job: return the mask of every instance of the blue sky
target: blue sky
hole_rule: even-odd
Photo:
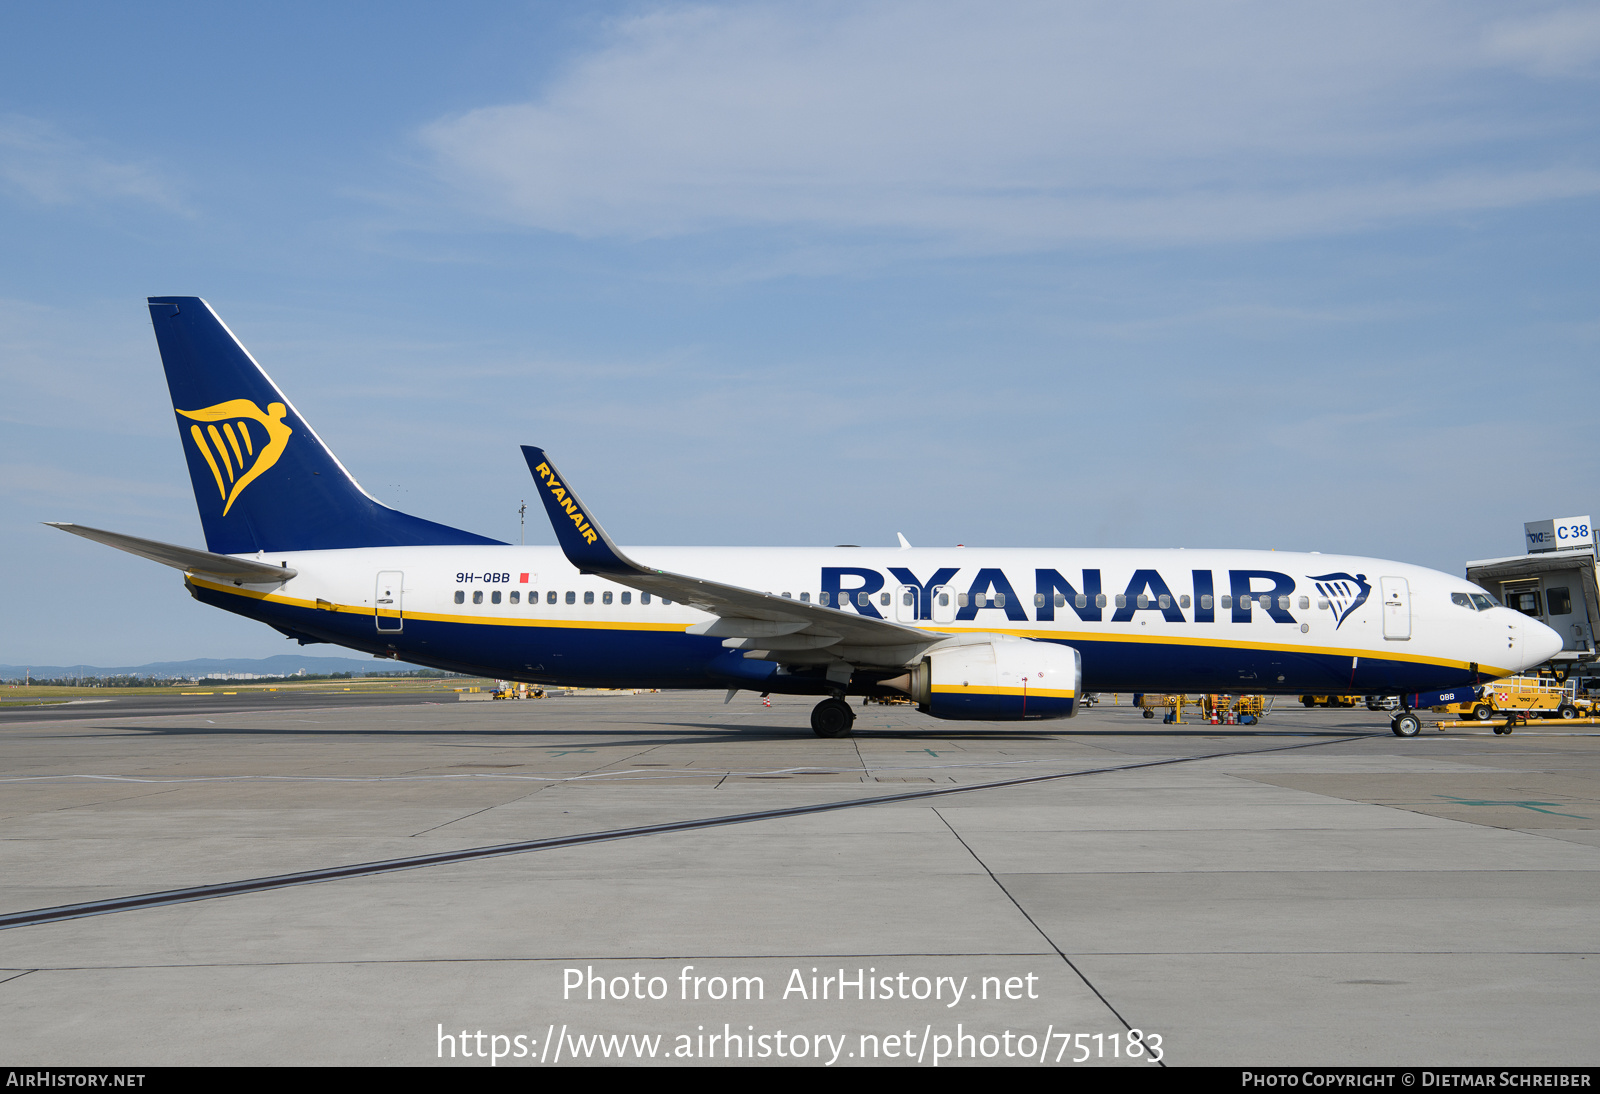
[[[415,514],[512,540],[528,482],[516,445],[543,444],[623,543],[827,544],[832,542],[1068,546],[1248,546],[1364,553],[1459,571],[1463,560],[1517,552],[1522,521],[1596,510],[1593,414],[1600,305],[1600,7],[1558,3],[915,4],[330,5],[35,5],[10,8],[0,46],[0,466],[0,663],[107,663],[284,652],[274,631],[193,604],[175,573],[39,526],[62,519],[198,546],[202,541],[143,298],[192,293],[208,299],[371,493]]]

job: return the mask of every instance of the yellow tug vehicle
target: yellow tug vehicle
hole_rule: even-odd
[[[1593,713],[1594,705],[1590,699],[1576,697],[1576,681],[1562,682],[1548,676],[1512,676],[1484,685],[1476,699],[1430,708],[1434,713],[1455,715],[1459,718],[1486,721],[1492,720],[1497,714],[1514,714],[1529,717],[1570,719]]]
[[[1352,708],[1364,702],[1364,697],[1355,695],[1320,695],[1306,694],[1299,697],[1302,704],[1308,708],[1322,707],[1339,708]]]

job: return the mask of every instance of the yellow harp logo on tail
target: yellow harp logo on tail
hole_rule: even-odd
[[[199,424],[190,425],[190,434],[211,470],[224,503],[224,516],[246,486],[275,464],[282,454],[293,431],[283,420],[287,412],[285,405],[279,402],[270,403],[265,413],[249,400],[237,399],[196,410],[175,409],[177,413],[198,423],[206,423],[203,431]]]

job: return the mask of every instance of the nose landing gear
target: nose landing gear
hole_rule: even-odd
[[[825,738],[841,738],[850,736],[855,716],[853,709],[842,699],[833,696],[818,703],[811,713],[811,726],[817,736]]]

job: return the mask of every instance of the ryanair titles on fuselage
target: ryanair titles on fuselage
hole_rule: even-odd
[[[1120,593],[1107,594],[1100,568],[1082,568],[1075,583],[1055,568],[1035,567],[1030,591],[1037,621],[1055,621],[1058,612],[1088,622],[1131,622],[1139,611],[1157,612],[1168,622],[1217,623],[1219,609],[1233,623],[1250,623],[1257,607],[1276,623],[1294,624],[1299,621],[1293,612],[1310,608],[1293,604],[1298,582],[1289,574],[1267,569],[1230,569],[1223,572],[1225,593],[1217,593],[1217,572],[1210,569],[1190,569],[1182,594],[1155,568],[1136,568]],[[981,609],[1003,609],[1009,621],[1028,621],[1027,607],[1015,584],[1001,567],[980,567],[964,592],[958,592],[948,584],[962,571],[957,567],[940,567],[924,580],[907,567],[889,566],[886,573],[871,567],[823,566],[820,572],[819,603],[826,606],[851,607],[864,615],[882,618],[880,593],[893,581],[895,588],[916,591],[915,619],[928,620],[935,618],[935,590],[944,589],[956,596],[954,622],[973,621]],[[1340,624],[1366,601],[1371,588],[1364,573],[1333,573],[1307,576]]]

